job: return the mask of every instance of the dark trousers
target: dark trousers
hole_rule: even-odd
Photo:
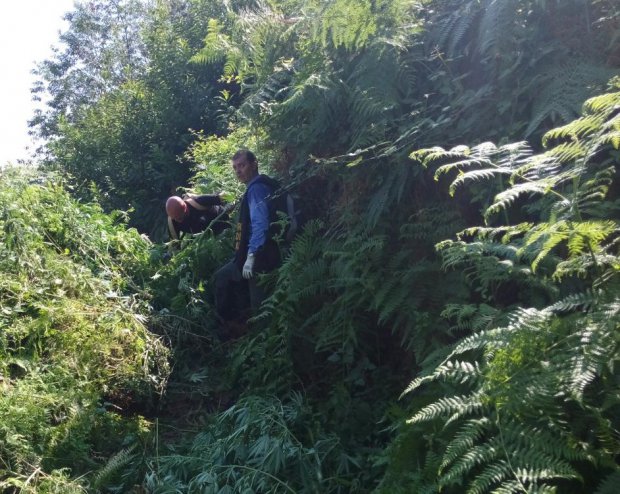
[[[216,309],[219,316],[223,319],[228,321],[236,319],[246,314],[249,307],[255,314],[265,297],[264,289],[257,284],[256,274],[251,280],[245,280],[236,264],[231,261],[218,270],[215,274],[215,293]]]

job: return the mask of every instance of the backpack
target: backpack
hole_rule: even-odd
[[[275,222],[279,222],[284,218],[286,221],[286,229],[282,237],[285,243],[286,244],[290,244],[300,230],[300,212],[296,210],[294,198],[290,193],[281,189],[277,189],[274,193],[274,197],[270,199],[269,203],[270,213],[270,218],[273,217]]]

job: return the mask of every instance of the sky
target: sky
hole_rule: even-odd
[[[33,84],[34,77],[31,73],[36,63],[51,57],[51,46],[58,44],[59,33],[67,28],[66,22],[62,20],[63,14],[73,9],[74,0],[1,0],[0,5],[0,62],[2,66],[2,73],[0,77],[0,165],[30,157],[26,147],[32,145],[28,132],[27,122],[33,115],[35,105],[31,100],[30,90]]]

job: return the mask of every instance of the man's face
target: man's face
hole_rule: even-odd
[[[246,156],[242,156],[236,159],[233,159],[232,164],[233,169],[239,181],[245,184],[249,183],[258,173],[258,168],[256,162],[249,162]]]
[[[187,205],[184,201],[179,209],[175,211],[173,219],[178,222],[183,222],[183,221],[186,217],[188,213],[188,207]]]

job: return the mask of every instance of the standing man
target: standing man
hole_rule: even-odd
[[[238,301],[240,291],[244,289],[245,282],[249,288],[250,304],[253,311],[257,310],[265,296],[263,289],[257,284],[256,275],[276,269],[280,262],[280,254],[279,247],[270,234],[270,225],[276,219],[271,217],[275,214],[270,210],[270,198],[278,187],[278,182],[265,175],[259,174],[257,159],[251,151],[242,148],[232,156],[232,167],[239,181],[246,184],[246,191],[242,197],[235,239],[235,258],[217,271],[215,288],[217,312],[222,319],[227,320],[235,319],[243,309]]]

